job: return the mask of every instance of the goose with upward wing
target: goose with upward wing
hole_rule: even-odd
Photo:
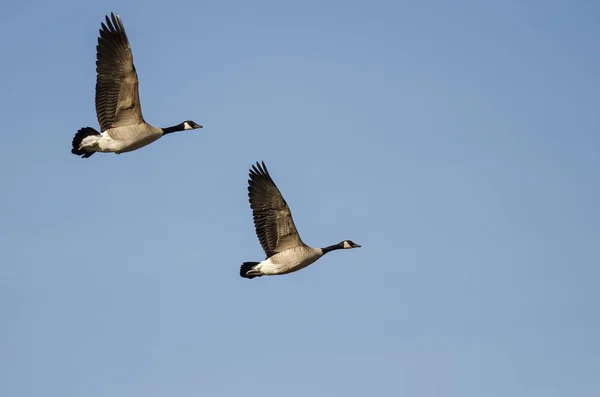
[[[149,144],[165,135],[179,131],[196,129],[203,127],[190,119],[172,127],[163,128],[155,127],[146,123],[142,115],[138,90],[138,79],[128,38],[119,15],[111,13],[110,18],[106,15],[106,24],[102,23],[98,40],[96,68],[97,74],[95,101],[97,117],[101,128],[101,133],[90,127],[81,128],[75,135],[72,141],[72,153],[83,158],[88,158],[96,152],[113,152],[118,154],[133,151]]]
[[[313,248],[303,243],[295,227],[290,209],[270,175],[264,162],[258,163],[250,168],[248,192],[250,205],[253,213],[256,234],[266,254],[266,259],[261,262],[245,262],[241,265],[240,272],[241,277],[250,279],[266,275],[281,275],[297,271],[306,267],[313,263],[325,254],[334,250],[357,248],[361,246],[349,240],[323,248]]]

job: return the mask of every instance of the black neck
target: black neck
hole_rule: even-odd
[[[171,127],[163,128],[162,127],[163,133],[164,135],[175,132],[182,131],[185,129],[184,124],[185,123],[182,123]]]
[[[325,254],[329,252],[335,250],[344,248],[343,247],[343,243],[339,243],[337,244],[323,248],[321,248],[323,252],[323,254]]]

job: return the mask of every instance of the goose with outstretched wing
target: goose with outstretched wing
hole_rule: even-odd
[[[88,158],[96,152],[113,152],[118,154],[135,150],[147,145],[167,134],[179,131],[196,129],[203,127],[190,119],[172,127],[163,128],[155,127],[145,122],[143,117],[139,98],[137,73],[134,64],[130,44],[121,19],[119,15],[111,13],[110,18],[106,15],[106,23],[101,24],[100,35],[98,39],[96,69],[97,73],[95,102],[97,116],[101,129],[101,133],[90,127],[81,128],[75,135],[72,141],[72,153],[83,158]]]
[[[323,248],[313,248],[303,243],[295,226],[290,209],[270,175],[265,164],[257,163],[250,168],[248,192],[250,206],[252,210],[256,234],[267,258],[261,262],[244,262],[240,269],[240,276],[249,279],[266,275],[281,275],[297,271],[310,265],[327,253],[334,250],[357,248],[361,246],[349,240],[345,240],[337,244]]]

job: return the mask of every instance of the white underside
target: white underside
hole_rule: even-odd
[[[133,140],[120,140],[113,139],[107,130],[99,135],[91,135],[83,139],[79,147],[80,150],[95,152],[113,152],[118,154],[135,150],[147,145],[160,138],[160,135],[155,134]]]
[[[261,272],[261,274],[266,275],[276,275],[284,273],[288,270],[288,266],[273,263],[270,258],[266,260],[261,262],[253,268]]]
[[[298,247],[275,255],[255,265],[253,269],[258,271],[263,275],[278,275],[285,274],[297,271],[306,267],[313,263],[322,256],[322,251],[307,247]]]

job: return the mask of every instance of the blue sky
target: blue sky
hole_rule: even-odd
[[[599,3],[576,1],[252,1],[87,2],[36,0],[6,3],[0,16],[0,106],[2,113],[0,224],[0,395],[37,397],[278,396],[597,396],[600,391],[600,319],[598,315],[600,269],[600,108]],[[145,120],[157,126],[169,126],[191,118],[206,128],[169,136],[137,152],[117,156],[98,154],[85,161],[69,154],[72,135],[82,126],[98,127],[94,110],[95,48],[99,24],[111,10],[121,14],[133,48]],[[246,191],[248,169],[255,160],[264,160],[289,204],[304,242],[323,247],[349,238],[362,245],[362,249],[332,253],[305,270],[287,276],[246,280],[238,276],[240,262],[265,258],[254,232]]]

